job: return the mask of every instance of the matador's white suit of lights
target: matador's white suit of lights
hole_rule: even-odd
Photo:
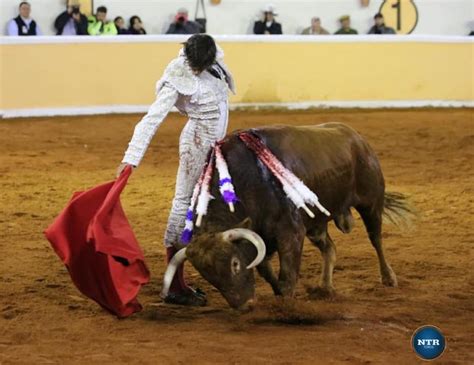
[[[176,189],[165,235],[165,246],[170,247],[179,242],[185,223],[186,214],[191,201],[194,188],[205,165],[208,153],[216,141],[222,139],[226,133],[228,122],[228,90],[235,92],[234,82],[231,74],[223,61],[223,51],[217,46],[216,62],[212,67],[216,77],[206,70],[196,76],[187,63],[183,48],[180,52],[179,56],[168,64],[163,76],[158,82],[156,88],[157,92],[156,99],[143,119],[136,125],[133,136],[122,162],[138,166],[142,159],[154,135],[166,116],[175,105],[181,113],[187,115],[189,119],[181,134],[179,141],[179,153],[180,159],[176,182]]]

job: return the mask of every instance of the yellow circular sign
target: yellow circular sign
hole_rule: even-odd
[[[413,0],[384,0],[379,11],[384,16],[385,24],[390,27],[394,28],[398,34],[409,34],[413,32],[418,22],[418,10]]]

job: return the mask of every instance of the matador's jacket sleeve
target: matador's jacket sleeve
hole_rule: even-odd
[[[147,113],[136,126],[131,140],[126,151],[122,162],[135,166],[138,166],[143,158],[148,147],[156,131],[175,104],[179,96],[178,91],[170,85],[164,84],[158,92],[155,101],[150,107]]]
[[[150,142],[159,127],[173,106],[177,106],[179,110],[190,117],[203,118],[212,116],[214,109],[218,109],[214,94],[207,92],[200,85],[199,79],[192,71],[186,61],[183,50],[181,50],[178,57],[169,63],[162,77],[157,83],[157,96],[156,101],[152,104],[144,118],[136,125],[132,139],[129,145],[122,162],[137,166],[142,160]],[[233,78],[223,62],[223,51],[218,47],[216,61],[226,73],[226,80],[230,89],[235,92]]]
[[[122,162],[137,166],[139,165],[152,139],[158,128],[172,108],[182,96],[190,96],[196,93],[198,89],[198,78],[193,73],[185,61],[184,55],[180,53],[180,56],[173,60],[166,68],[162,77],[156,84],[157,96],[155,101],[150,107],[148,112],[136,126],[131,140]]]

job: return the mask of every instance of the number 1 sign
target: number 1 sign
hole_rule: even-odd
[[[413,0],[384,0],[380,8],[380,13],[382,13],[384,17],[386,25],[394,28],[398,34],[409,34],[413,32],[418,22],[418,10]]]

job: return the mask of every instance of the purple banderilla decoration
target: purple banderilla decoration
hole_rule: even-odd
[[[194,223],[194,209],[199,196],[203,187],[203,182],[210,163],[212,165],[214,156],[220,180],[219,181],[219,189],[222,197],[226,204],[228,204],[230,211],[234,213],[234,204],[238,201],[229,171],[228,170],[227,164],[222,154],[219,143],[216,144],[208,162],[204,168],[202,173],[194,189],[190,205],[186,214],[185,227],[181,236],[181,242],[187,244],[191,241],[193,233]],[[209,200],[205,200],[206,207],[201,206],[199,210],[207,212],[207,205]]]
[[[188,208],[187,214],[186,215],[185,228],[182,233],[181,239],[182,243],[188,243],[191,241],[193,233],[193,214],[194,216],[192,209]],[[191,226],[189,226],[189,221],[191,224]]]
[[[219,186],[221,190],[221,194],[223,199],[227,204],[232,203],[234,203],[238,201],[237,197],[233,189],[229,189],[229,184],[232,184],[232,179],[228,177],[224,178],[219,181]]]

